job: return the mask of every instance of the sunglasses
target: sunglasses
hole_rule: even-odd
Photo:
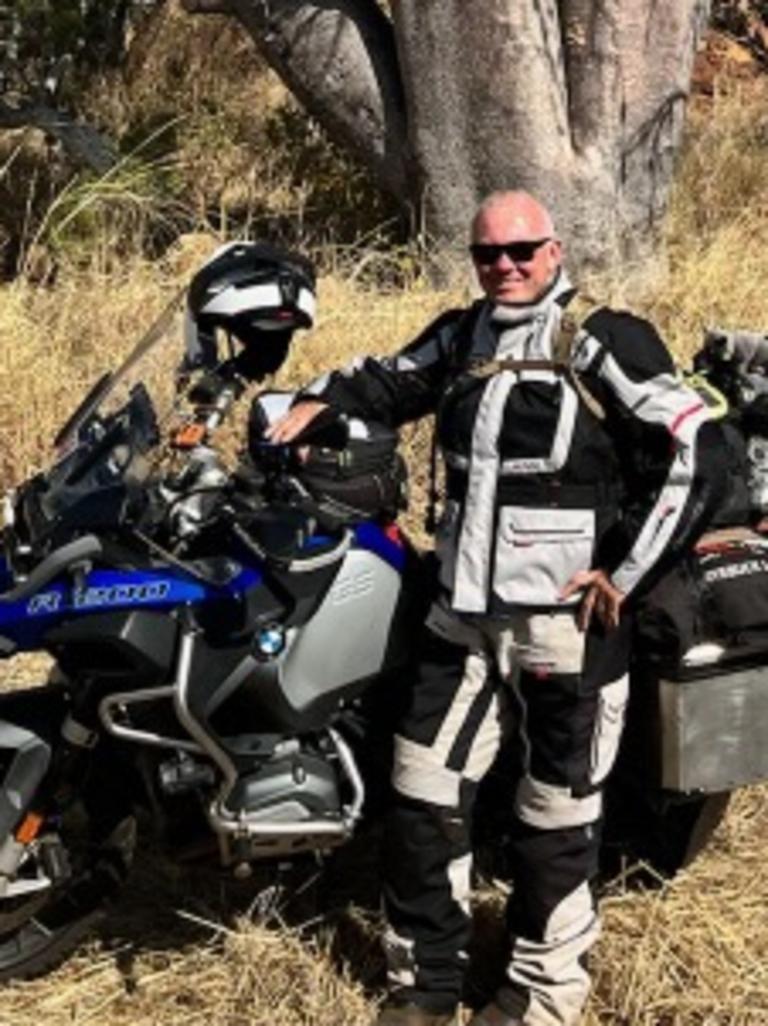
[[[534,257],[537,250],[545,243],[552,240],[548,237],[535,240],[524,240],[497,244],[489,243],[474,243],[470,245],[469,249],[473,259],[478,265],[487,266],[492,266],[498,261],[502,254],[506,254],[512,262],[518,264],[530,262]]]

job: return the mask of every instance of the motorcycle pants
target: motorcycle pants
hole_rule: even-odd
[[[410,703],[396,736],[393,776],[395,800],[385,844],[384,891],[388,925],[385,943],[392,996],[438,1011],[453,1008],[461,994],[470,929],[471,818],[477,786],[494,761],[503,737],[516,748],[521,773],[508,798],[513,805],[509,857],[513,888],[507,910],[509,961],[496,1001],[526,1026],[574,1026],[578,1021],[590,986],[584,958],[598,936],[599,923],[592,887],[597,868],[603,785],[616,757],[628,694],[626,625],[605,634],[578,631],[573,611],[523,613],[497,621],[485,620],[469,625],[436,605],[428,618]]]

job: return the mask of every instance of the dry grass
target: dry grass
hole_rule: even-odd
[[[49,447],[55,430],[72,411],[88,385],[132,346],[144,321],[143,312],[159,311],[170,296],[169,283],[147,266],[136,265],[123,276],[72,278],[62,282],[53,290],[31,287],[20,281],[3,289],[3,301],[0,307],[0,379],[3,385],[3,403],[0,409],[0,466],[5,484],[38,469],[49,453]]]
[[[381,988],[381,960],[376,948],[379,921],[370,913],[336,907],[328,925],[319,926],[317,917],[335,903],[326,895],[304,895],[303,908],[291,908],[290,888],[282,893],[269,886],[217,890],[216,880],[157,862],[146,863],[101,936],[47,978],[4,988],[0,1021],[5,1026],[36,1026],[42,1018],[56,1025],[107,1022],[114,1026],[251,1026],[363,1026],[372,1014]],[[768,793],[764,787],[741,792],[705,855],[673,883],[652,891],[631,891],[617,882],[603,902],[604,932],[592,960],[595,986],[584,1026],[763,1026],[768,1020],[768,932],[765,921],[768,881],[763,842],[768,834]],[[488,890],[479,895],[480,919],[486,939],[500,934],[500,895]],[[484,958],[482,944],[471,976],[483,976]]]
[[[363,167],[333,144],[286,90],[275,73],[266,66],[246,31],[229,16],[192,17],[182,10],[180,0],[169,0],[135,23],[126,59],[88,84],[77,109],[114,141],[121,162],[100,179],[68,164],[35,128],[0,133],[0,270],[4,275],[22,268],[41,280],[52,277],[63,265],[95,266],[113,273],[129,253],[139,252],[155,260],[180,231],[210,230],[224,234],[261,234],[287,243],[326,248],[404,237],[404,223],[393,201],[373,187]]]
[[[278,1021],[282,1026],[351,1026],[367,1021],[380,985],[380,964],[375,953],[376,920],[350,911],[331,932],[304,925],[294,912],[277,914],[266,893],[258,901],[241,896],[232,906],[211,876],[206,883],[159,862],[144,866],[106,933],[46,980],[7,987],[2,993],[1,1026],[103,1022],[118,1026],[257,1026]],[[604,902],[605,930],[593,961],[596,986],[586,1026],[764,1026],[768,1021],[768,867],[764,855],[768,832],[768,789],[761,787],[741,793],[707,853],[673,883],[654,891],[638,892],[616,885]],[[634,306],[654,318],[683,360],[694,351],[705,323],[767,327],[768,145],[764,99],[717,96],[698,115],[669,226],[668,262],[655,277],[631,277],[603,292],[635,296]],[[20,283],[2,288],[0,308],[0,476],[4,484],[24,476],[46,460],[46,442],[88,383],[125,348],[216,241],[206,235],[185,238],[160,267],[127,262],[121,274],[64,276],[52,290]],[[337,262],[335,272],[320,280],[320,321],[313,335],[299,338],[276,384],[290,386],[362,352],[391,352],[436,313],[464,296],[434,293],[415,281],[410,289],[382,294],[361,287],[358,280],[381,259],[391,267],[393,256]],[[421,428],[406,441],[416,482],[416,508],[423,504],[426,434]],[[486,893],[484,904],[494,914],[499,900]],[[16,680],[35,669],[16,664]]]
[[[604,901],[605,928],[595,962],[595,992],[586,1026],[761,1026],[768,1022],[768,935],[764,908],[768,895],[768,872],[763,855],[768,828],[768,790],[756,787],[737,796],[727,818],[705,854],[671,884],[651,893],[622,893],[619,888]]]
[[[173,881],[163,880],[171,894],[167,913],[157,914],[158,881],[147,882],[145,891],[131,892],[137,906],[118,916],[117,931],[86,948],[47,980],[10,986],[3,994],[4,1021],[17,1026],[37,1024],[42,1016],[55,1023],[92,1022],[159,1024],[174,1026],[201,1024],[236,1026],[271,1026],[276,1020],[288,1024],[353,1024],[364,1020],[366,1003],[361,986],[332,959],[328,943],[307,928],[281,926],[280,914],[260,911],[258,901],[246,906],[229,922],[223,923],[220,912],[204,908],[199,898],[173,896]],[[268,888],[260,896],[268,907],[273,895]]]

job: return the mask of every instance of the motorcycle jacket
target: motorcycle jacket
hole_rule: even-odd
[[[625,595],[634,591],[687,544],[713,500],[721,472],[719,431],[701,397],[681,379],[661,338],[649,323],[628,313],[599,308],[588,317],[575,337],[568,368],[557,364],[552,355],[564,311],[576,293],[562,272],[544,298],[526,307],[499,307],[486,300],[442,315],[400,353],[387,359],[363,358],[345,370],[317,379],[307,391],[350,416],[371,416],[395,426],[434,411],[437,437],[446,465],[446,496],[436,538],[441,583],[457,613],[500,615],[516,607],[562,607],[561,590],[577,571],[601,567]],[[639,450],[656,452],[655,470],[638,478],[634,458]],[[597,401],[584,402],[585,389]]]

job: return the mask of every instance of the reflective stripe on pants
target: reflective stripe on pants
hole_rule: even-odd
[[[393,781],[397,797],[387,833],[385,857],[385,897],[389,925],[386,942],[391,986],[401,998],[439,1009],[451,1007],[460,998],[469,932],[470,823],[477,786],[494,761],[504,735],[516,751],[521,774],[508,799],[513,806],[508,855],[514,887],[508,908],[510,958],[500,995],[509,1013],[520,1016],[525,1026],[574,1026],[590,989],[583,958],[598,936],[599,924],[591,887],[596,872],[602,802],[601,787],[614,761],[620,737],[627,694],[625,630],[602,637],[580,634],[571,611],[528,614],[469,626],[438,607],[431,613],[421,647],[417,678],[396,741]]]

